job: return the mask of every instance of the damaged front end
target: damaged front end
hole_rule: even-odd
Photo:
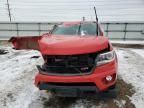
[[[109,49],[104,49],[104,50],[94,53],[83,54],[71,55],[47,55],[43,56],[43,57],[45,61],[44,65],[40,66],[37,66],[39,71],[41,74],[52,75],[59,75],[66,76],[83,75],[90,74],[94,71],[92,70],[95,69],[97,64],[96,60],[98,55],[99,54],[103,52],[107,52],[108,50]]]
[[[36,77],[35,83],[37,87],[41,90],[49,90],[55,94],[55,95],[65,97],[74,97],[93,96],[106,96],[111,97],[111,93],[116,94],[112,96],[115,96],[119,92],[115,89],[108,89],[114,87],[116,82],[117,77],[116,74],[117,68],[117,63],[116,56],[114,50],[109,50],[111,49],[107,48],[105,50],[99,51],[95,53],[82,54],[74,55],[47,55],[43,56],[45,60],[45,64],[41,66],[37,66],[39,71],[39,72]],[[96,94],[98,95],[93,95]]]
[[[96,54],[94,53],[89,53],[91,54],[74,55],[66,55],[62,56],[64,55],[58,56],[45,56],[46,63],[42,66],[43,67],[38,66],[39,71],[43,74],[54,75],[82,75],[91,73],[91,71],[94,67],[95,66],[95,62]]]

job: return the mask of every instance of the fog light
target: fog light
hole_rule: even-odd
[[[112,81],[113,77],[112,79],[112,76],[106,76],[106,81]]]

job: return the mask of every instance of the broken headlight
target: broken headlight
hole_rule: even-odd
[[[102,53],[97,56],[96,61],[97,66],[99,66],[110,62],[114,60],[115,56],[115,54],[114,50],[104,53]]]

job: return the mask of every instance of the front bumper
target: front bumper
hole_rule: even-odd
[[[97,67],[96,68],[92,73],[88,75],[74,76],[58,76],[44,75],[40,73],[37,74],[35,78],[35,84],[38,88],[48,90],[44,87],[41,88],[41,84],[48,83],[46,84],[51,83],[58,83],[56,82],[61,83],[94,83],[95,85],[96,92],[97,91],[104,91],[108,89],[110,87],[116,83],[117,75],[116,76],[117,70],[117,61],[115,60],[111,62],[101,66]],[[110,75],[113,77],[113,80],[109,82],[106,82],[105,80],[106,76],[107,76]],[[59,87],[62,88],[63,88],[63,86]]]
[[[63,86],[65,85],[61,86],[52,84],[45,83],[41,83],[40,85],[39,83],[39,89],[42,90],[48,90],[54,92],[57,96],[68,97],[80,97],[94,95],[92,94],[97,93],[100,91],[95,87],[97,86],[73,86],[75,85],[71,86]]]

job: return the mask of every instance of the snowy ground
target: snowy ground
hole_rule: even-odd
[[[144,68],[144,50],[142,49],[132,49],[116,48],[116,52],[118,56],[119,62],[119,70],[118,74],[119,82],[118,87],[120,88],[121,92],[120,96],[117,96],[119,97],[115,99],[103,100],[87,99],[73,98],[59,98],[55,97],[49,93],[44,91],[39,91],[34,85],[34,77],[37,72],[36,65],[39,64],[43,63],[43,61],[41,57],[37,58],[33,58],[33,56],[40,56],[39,52],[35,51],[18,51],[14,50],[9,47],[0,47],[0,49],[5,49],[9,52],[8,53],[3,55],[0,55],[0,89],[0,108],[68,108],[96,108],[94,107],[101,108],[118,108],[116,107],[122,108],[135,106],[137,108],[143,108],[144,102]],[[131,92],[132,89],[135,92]]]
[[[144,45],[144,40],[136,40],[138,41],[134,40],[124,40],[126,41],[122,40],[110,40],[111,43],[116,44],[123,44],[130,45],[128,44],[140,45]]]

